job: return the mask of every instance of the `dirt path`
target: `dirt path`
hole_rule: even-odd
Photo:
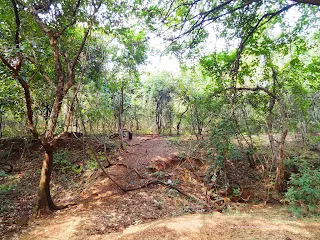
[[[320,223],[312,222],[314,223],[299,221],[291,221],[275,219],[268,220],[261,216],[252,216],[247,214],[237,215],[224,215],[220,213],[208,214],[192,215],[156,221],[148,224],[144,224],[136,226],[132,226],[124,230],[123,233],[116,235],[92,236],[89,240],[114,240],[118,239],[127,240],[160,240],[164,239],[169,240],[225,240],[229,239],[236,240],[248,239],[263,240],[289,240],[320,239]]]
[[[134,224],[146,222],[156,219],[170,216],[172,209],[169,208],[164,211],[154,207],[154,200],[161,195],[161,191],[158,187],[154,188],[146,188],[126,193],[123,192],[101,173],[99,173],[94,180],[92,184],[90,184],[79,194],[76,206],[66,210],[56,212],[44,219],[37,219],[24,230],[22,235],[13,237],[13,239],[86,239],[92,235],[121,231],[126,227]],[[117,163],[121,164],[108,169],[109,174],[118,182],[125,186],[138,186],[149,180],[140,178],[132,169],[136,170],[143,175],[148,176],[147,167],[155,161],[160,160],[165,161],[177,153],[177,149],[168,143],[164,138],[150,135],[148,136],[137,137],[128,143],[128,148],[120,153]],[[72,198],[66,196],[60,203],[70,202]]]

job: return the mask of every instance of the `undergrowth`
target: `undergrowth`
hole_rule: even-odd
[[[298,217],[305,216],[320,215],[320,169],[311,165],[305,160],[298,158],[294,158],[290,164],[298,166],[298,173],[292,174],[288,183],[289,185],[288,191],[285,195],[285,199],[290,205],[289,209],[294,215]]]

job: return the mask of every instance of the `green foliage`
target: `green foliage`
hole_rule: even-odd
[[[213,152],[209,151],[209,155],[212,156],[208,159],[210,164],[211,164],[205,176],[205,181],[209,184],[212,182],[216,184],[227,184],[226,173],[226,161],[231,159],[238,155],[238,153],[235,149],[230,139],[235,135],[234,125],[231,120],[224,120],[218,122],[212,130],[210,137],[210,144],[212,144],[214,148],[215,155],[213,157]],[[223,180],[221,179],[224,174]]]
[[[232,192],[233,196],[235,196],[237,197],[241,195],[241,190],[238,186],[238,188],[233,188],[233,194]]]
[[[7,175],[5,171],[1,170],[0,171],[0,177],[6,177]]]
[[[82,171],[82,166],[79,166],[72,163],[71,160],[70,151],[68,150],[64,150],[56,153],[54,153],[54,168],[60,172],[61,173],[66,173],[70,171],[72,171],[77,174],[80,174]]]
[[[0,195],[5,195],[9,193],[9,192],[17,187],[17,184],[18,180],[16,179],[12,179],[10,180],[5,183],[0,185]]]
[[[172,136],[174,137],[169,137],[168,139],[169,143],[171,143],[173,145],[180,145],[181,141],[180,137],[178,136]]]
[[[86,162],[86,169],[93,171],[97,170],[98,168],[99,170],[99,166],[97,162],[96,158],[92,152],[90,151],[88,151],[89,158]],[[105,159],[105,157],[103,152],[98,152],[98,160],[103,166]]]
[[[218,122],[212,130],[210,138],[210,141],[213,145],[216,151],[215,162],[215,163],[221,167],[225,164],[224,163],[227,159],[231,159],[231,157],[236,150],[235,150],[233,145],[231,141],[231,137],[235,135],[235,131],[233,123],[231,120],[226,120]]]
[[[152,172],[151,176],[156,177],[160,179],[163,179],[165,177],[166,173],[165,171],[157,171],[153,173]]]
[[[319,208],[320,198],[320,169],[318,168],[312,169],[305,160],[296,159],[295,161],[299,163],[298,174],[292,174],[290,178],[288,191],[285,195],[285,200],[291,205],[290,209],[294,215],[299,216],[316,215],[320,214]]]

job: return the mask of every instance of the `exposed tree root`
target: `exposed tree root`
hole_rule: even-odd
[[[142,174],[138,172],[135,168],[133,168],[130,170],[129,171],[127,174],[127,177],[131,172],[135,172],[141,179],[148,179],[148,177],[144,176],[142,176]]]

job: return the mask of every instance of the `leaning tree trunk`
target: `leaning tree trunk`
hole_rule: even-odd
[[[51,175],[53,167],[53,146],[48,144],[44,144],[43,146],[45,151],[44,156],[41,173],[40,182],[38,190],[38,202],[37,215],[39,215],[50,212],[50,211],[60,209],[54,203],[52,199],[50,191],[50,187]]]

